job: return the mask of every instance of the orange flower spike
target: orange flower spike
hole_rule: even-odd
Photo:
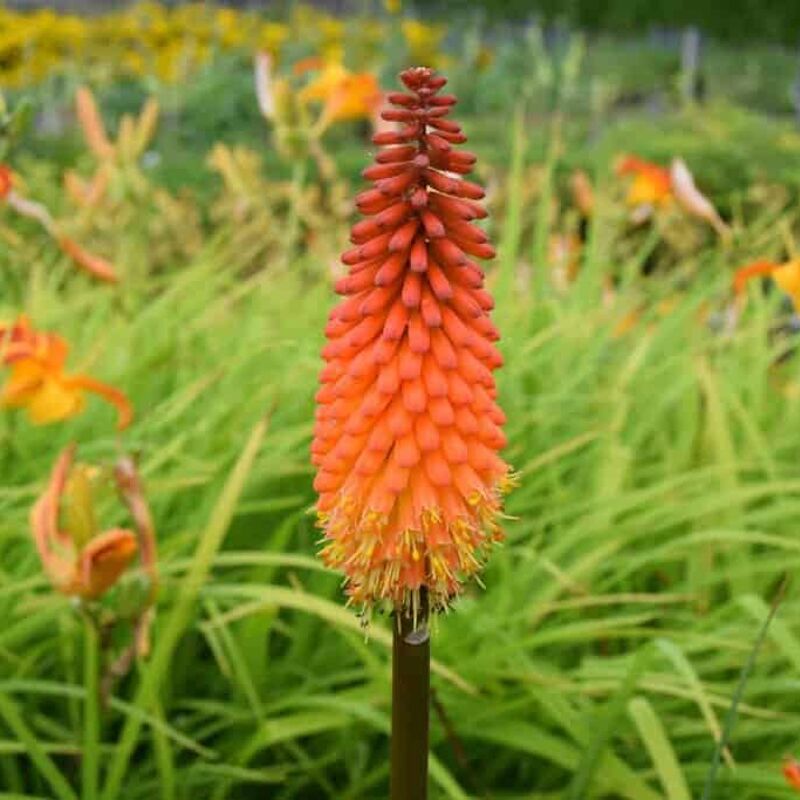
[[[671,174],[669,170],[651,162],[630,155],[622,158],[617,166],[617,173],[621,176],[633,176],[626,201],[630,206],[653,205],[666,205],[671,201],[673,187]]]
[[[26,317],[22,316],[11,326],[0,325],[0,365],[10,368],[9,378],[0,388],[0,407],[24,408],[33,424],[44,425],[65,420],[80,413],[85,405],[85,392],[97,394],[115,407],[118,413],[118,430],[126,429],[133,419],[133,410],[126,396],[119,390],[86,375],[70,375],[64,371],[69,348],[62,338],[54,334],[34,331]]]
[[[85,532],[79,536],[62,529],[60,522],[62,503],[68,491],[68,483],[73,467],[75,448],[73,444],[64,450],[54,466],[48,485],[33,507],[30,520],[32,533],[44,570],[56,590],[64,594],[88,600],[97,599],[115,584],[131,563],[138,550],[136,536],[131,531],[116,528],[91,536],[86,543],[81,541]],[[72,502],[84,503],[85,499],[77,493]]]
[[[800,762],[793,758],[789,757],[784,762],[782,771],[788,785],[796,790],[800,791]]]
[[[456,99],[439,93],[447,80],[422,67],[405,70],[400,77],[409,91],[387,96],[394,107],[383,112],[384,120],[402,124],[398,130],[375,134],[374,143],[385,147],[363,175],[375,185],[355,198],[357,207],[367,217],[351,229],[352,248],[341,256],[350,271],[335,287],[346,298],[329,315],[311,458],[317,467],[318,515],[326,540],[322,555],[327,564],[345,573],[350,600],[367,606],[385,599],[397,607],[418,608],[420,591],[426,588],[431,606],[441,609],[459,592],[462,581],[478,572],[492,543],[502,538],[497,521],[503,494],[511,484],[510,469],[497,453],[506,443],[493,373],[503,362],[494,342],[500,337],[488,316],[493,300],[483,287],[483,272],[472,258],[493,258],[494,251],[483,231],[471,222],[485,217],[482,187],[458,177],[471,172],[476,156],[453,147],[467,140],[458,124],[446,118]]]

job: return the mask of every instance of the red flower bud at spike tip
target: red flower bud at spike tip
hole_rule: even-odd
[[[510,468],[497,454],[505,443],[493,372],[503,361],[493,342],[499,337],[487,314],[493,302],[483,287],[483,272],[470,258],[491,258],[495,254],[484,232],[471,222],[487,215],[478,201],[483,195],[481,187],[459,177],[470,171],[476,157],[453,147],[465,139],[458,124],[445,119],[456,99],[437,94],[447,81],[426,67],[408,69],[400,76],[409,93],[393,93],[388,98],[399,110],[383,111],[384,119],[401,122],[397,132],[376,135],[373,142],[384,147],[364,174],[375,186],[357,197],[357,207],[368,218],[353,227],[351,239],[356,246],[342,256],[350,274],[336,285],[345,298],[330,314],[312,448],[320,525],[326,537],[322,555],[328,565],[344,572],[351,602],[367,606],[385,600],[398,609],[418,609],[422,590],[427,590],[430,606],[441,610],[458,594],[463,581],[480,570],[491,544],[502,538],[498,523],[502,497],[511,484]]]

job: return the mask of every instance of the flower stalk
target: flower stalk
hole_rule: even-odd
[[[99,679],[100,663],[100,638],[95,619],[89,613],[84,612],[84,679],[85,695],[83,719],[83,743],[81,767],[81,797],[85,800],[93,800],[97,797],[99,782],[100,709],[100,683]]]
[[[430,642],[427,594],[422,591],[420,607],[415,614],[409,610],[396,612],[393,638],[392,687],[391,778],[390,800],[426,800],[428,767],[430,684]]]

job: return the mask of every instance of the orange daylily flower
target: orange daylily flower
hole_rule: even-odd
[[[467,140],[459,125],[447,117],[456,97],[439,93],[447,81],[428,68],[408,69],[400,76],[409,92],[388,94],[394,107],[383,111],[384,120],[402,123],[402,129],[373,135],[375,145],[387,145],[363,173],[375,186],[356,197],[356,206],[366,218],[351,228],[353,247],[341,256],[350,271],[335,287],[346,298],[330,313],[312,447],[319,524],[325,533],[324,561],[345,573],[350,600],[365,605],[385,601],[407,611],[419,609],[425,591],[432,608],[441,610],[460,591],[463,581],[479,572],[491,546],[502,537],[499,525],[503,494],[513,482],[509,467],[498,454],[506,443],[493,373],[503,362],[495,343],[500,336],[489,315],[494,303],[484,287],[484,272],[473,259],[490,259],[496,254],[485,233],[472,221],[486,217],[481,186],[460,177],[471,172],[477,157],[454,146]]]
[[[319,101],[324,104],[318,125],[323,128],[334,122],[361,119],[371,119],[382,101],[382,93],[375,76],[370,73],[352,73],[338,62],[328,62],[319,72],[318,76],[308,83],[299,93],[299,98],[302,103]]]
[[[672,200],[672,178],[669,170],[658,165],[633,155],[624,156],[618,163],[616,170],[619,176],[633,176],[627,196],[627,203],[631,206],[649,206],[654,207],[668,205]]]
[[[0,365],[10,368],[10,375],[0,390],[0,407],[24,408],[33,424],[44,425],[64,420],[80,413],[84,409],[86,392],[97,394],[117,408],[119,430],[126,428],[133,419],[133,410],[126,396],[120,391],[89,376],[66,374],[65,367],[69,347],[62,338],[54,334],[35,331],[26,317],[22,315],[12,326],[0,324]]]
[[[650,217],[655,209],[668,207],[674,200],[689,215],[707,222],[722,237],[728,237],[730,230],[711,202],[696,186],[693,175],[682,158],[674,158],[669,169],[632,155],[620,159],[617,165],[617,173],[622,176],[634,176],[629,188],[626,203],[633,208],[633,219],[637,222],[642,222]]]
[[[137,537],[131,530],[115,528],[94,535],[86,542],[75,541],[79,538],[61,526],[61,507],[73,465],[75,449],[74,445],[67,448],[59,457],[53,469],[47,488],[34,505],[31,514],[31,526],[33,537],[44,569],[55,589],[64,594],[91,600],[97,599],[116,583],[131,563],[138,550]]]
[[[769,276],[790,299],[796,312],[800,314],[800,258],[796,258],[781,264],[765,260],[753,262],[738,269],[734,275],[733,286],[735,297],[743,302],[746,284],[753,278],[759,276]]]

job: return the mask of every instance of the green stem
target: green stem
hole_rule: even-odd
[[[287,244],[286,253],[286,264],[290,264],[295,255],[300,251],[300,241],[301,222],[300,207],[303,201],[302,194],[306,180],[308,165],[305,157],[294,162],[292,174],[291,202],[286,227],[286,240]]]
[[[427,598],[423,592],[421,606],[415,614],[397,612],[394,621],[392,688],[391,781],[391,800],[427,800],[430,682],[430,645]]]
[[[99,635],[94,621],[88,614],[84,616],[84,672],[85,698],[83,722],[82,781],[81,800],[96,800],[98,795],[99,777],[99,742],[100,738],[99,683]]]

